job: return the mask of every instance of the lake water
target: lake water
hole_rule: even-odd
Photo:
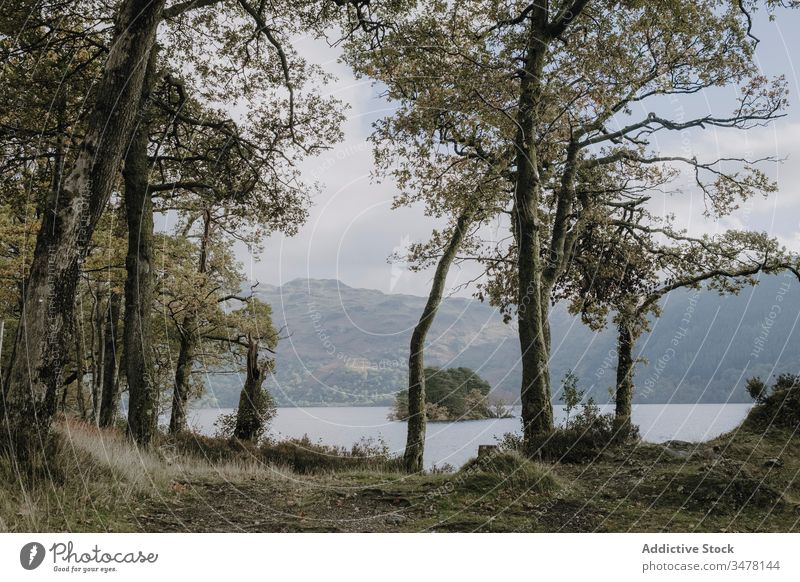
[[[308,407],[304,408],[279,408],[269,433],[275,437],[301,437],[306,434],[313,440],[328,444],[348,447],[362,438],[382,439],[394,454],[402,454],[406,438],[406,423],[386,419],[391,409],[387,407]],[[744,418],[751,405],[745,404],[643,404],[633,406],[633,420],[640,428],[642,439],[651,442],[663,442],[669,440],[702,441],[711,439],[736,427]],[[507,432],[520,432],[519,408],[514,408],[515,418],[428,424],[426,439],[425,464],[427,468],[447,463],[457,468],[476,454],[479,444],[493,444]],[[198,409],[189,412],[189,422],[200,434],[213,435],[215,431],[214,423],[220,414],[229,413],[231,409]],[[556,423],[565,419],[563,407],[555,406]],[[611,406],[602,408],[604,412],[612,412]]]

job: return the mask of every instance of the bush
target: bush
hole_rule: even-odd
[[[766,398],[768,390],[767,391],[767,386],[759,377],[754,377],[747,380],[746,385],[746,389],[751,398],[757,403],[761,403]]]
[[[510,432],[505,434],[501,437],[495,437],[498,444],[498,448],[503,451],[522,452],[524,449],[524,443],[522,435],[520,433]]]
[[[504,419],[513,417],[512,411],[506,401],[499,397],[489,398],[489,407],[488,416],[491,418]]]
[[[326,445],[319,442],[313,442],[305,434],[303,438],[271,442],[266,442],[259,447],[259,458],[267,463],[290,466],[294,471],[301,473],[310,473],[343,470],[361,470],[365,469],[400,470],[402,460],[390,456],[388,446],[382,442],[377,442],[371,439],[362,439],[349,448]]]
[[[550,433],[538,436],[527,450],[521,434],[515,433],[507,433],[497,442],[500,450],[522,453],[534,458],[551,462],[580,463],[594,459],[607,448],[626,441],[638,439],[638,428],[634,426],[624,439],[620,434],[613,415],[609,414],[603,415],[592,398],[580,406],[580,412],[566,421],[564,427],[559,427]]]
[[[758,378],[750,379],[747,384],[748,393],[756,400],[756,404],[749,413],[743,425],[747,429],[758,432],[764,432],[773,427],[794,430],[800,429],[800,376],[792,374],[781,374],[776,379],[768,394],[765,383]]]
[[[458,474],[462,479],[463,486],[480,492],[499,487],[544,493],[558,489],[559,485],[551,470],[528,459],[517,452],[500,450],[496,453],[472,459],[459,470]]]
[[[362,439],[349,448],[333,446],[311,441],[308,436],[277,441],[267,439],[258,444],[242,441],[233,438],[207,437],[187,432],[171,437],[171,443],[179,452],[202,458],[211,462],[231,461],[252,462],[285,466],[299,473],[311,473],[342,470],[374,469],[392,471],[401,469],[401,459],[391,456],[387,444],[369,439]]]
[[[259,441],[267,432],[270,424],[278,411],[274,400],[269,392],[263,389],[258,389],[255,400],[251,402],[246,400],[247,396],[243,393],[240,399],[240,406],[229,413],[220,415],[214,423],[215,435],[222,438],[231,438],[237,435],[237,430],[244,430],[252,435],[252,439],[247,440]],[[244,403],[245,407],[241,408]]]

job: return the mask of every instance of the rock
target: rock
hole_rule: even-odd
[[[698,460],[715,461],[719,459],[719,454],[713,449],[709,447],[701,446],[696,446],[696,448],[691,452],[689,456]]]
[[[691,442],[679,440],[669,440],[662,443],[664,446],[675,449],[676,448],[682,449],[691,448],[695,448],[697,445]]]
[[[386,517],[386,522],[395,525],[399,525],[406,521],[407,518],[405,516],[398,514],[393,514]]]
[[[687,451],[681,450],[676,450],[665,446],[664,452],[667,456],[678,459],[687,459],[691,453]]]

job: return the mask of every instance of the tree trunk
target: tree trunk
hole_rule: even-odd
[[[159,393],[155,380],[152,346],[152,331],[150,318],[153,304],[154,283],[153,270],[154,225],[152,200],[149,189],[148,137],[149,127],[146,103],[154,83],[157,51],[155,47],[150,55],[145,79],[142,88],[142,116],[136,128],[126,155],[123,173],[124,183],[124,195],[128,240],[126,264],[125,299],[123,335],[123,357],[129,394],[128,413],[128,434],[140,445],[148,447],[157,431]]]
[[[546,286],[542,282],[543,264],[541,253],[539,209],[542,187],[539,174],[536,144],[537,109],[541,90],[541,78],[546,51],[543,31],[547,21],[546,10],[537,10],[531,19],[525,65],[521,82],[518,115],[516,178],[513,215],[518,245],[518,328],[521,352],[522,374],[521,398],[524,439],[529,446],[537,436],[554,430],[550,390],[548,337],[549,333],[547,317],[549,302]]]
[[[66,88],[64,84],[63,89],[59,90],[56,100],[56,107],[58,119],[58,132],[59,136],[54,154],[53,165],[54,168],[50,190],[52,192],[59,192],[63,178],[65,153],[67,136],[65,135],[66,129],[66,121],[65,123],[67,97]],[[63,393],[61,407],[62,413],[66,413],[69,383],[65,383]],[[79,365],[76,360],[76,386],[80,387],[80,378],[78,375]]]
[[[199,341],[197,308],[190,307],[184,319],[180,336],[180,347],[176,371],[169,431],[172,434],[185,430],[187,426],[187,407],[191,386],[190,381],[196,351]],[[198,272],[203,275],[207,270],[208,248],[210,238],[211,220],[210,210],[206,209],[204,213],[203,234],[201,239],[200,254]]]
[[[139,106],[145,65],[154,42],[165,0],[123,0],[117,15],[113,42],[96,89],[95,98],[84,138],[71,170],[62,183],[59,191],[52,194],[46,203],[28,278],[23,289],[23,307],[7,376],[2,407],[7,429],[2,444],[11,451],[22,466],[31,469],[48,438],[68,341],[81,262],[100,216],[104,210],[116,179],[125,146],[129,140]]]
[[[74,323],[75,350],[76,366],[76,400],[80,417],[84,421],[87,415],[86,406],[84,398],[83,386],[83,382],[85,374],[84,360],[83,331],[82,324],[76,311],[73,319]]]
[[[189,313],[183,320],[179,352],[177,363],[169,428],[170,434],[175,434],[187,429],[187,408],[191,385],[191,375],[197,343],[196,336],[196,318]]]
[[[633,427],[631,418],[632,414],[632,402],[634,390],[633,376],[634,370],[633,350],[636,340],[636,336],[631,323],[622,320],[618,325],[618,339],[617,346],[618,358],[616,378],[615,417],[615,432],[618,439],[623,440],[630,435]]]
[[[405,469],[409,472],[422,472],[426,427],[425,402],[424,351],[426,337],[441,302],[448,272],[466,233],[471,217],[469,211],[464,211],[459,217],[444,252],[437,265],[428,298],[421,317],[412,334],[410,345],[409,368],[408,412],[407,442],[404,455]]]
[[[118,406],[117,378],[118,372],[118,360],[120,352],[119,333],[119,324],[121,304],[121,297],[119,292],[112,290],[109,296],[105,331],[104,336],[105,345],[104,350],[104,367],[102,392],[99,423],[101,427],[109,427],[115,423]]]
[[[264,368],[259,365],[258,358],[258,341],[249,338],[246,362],[246,379],[240,397],[234,436],[241,440],[255,440],[263,430],[264,421],[259,404],[264,397],[261,393],[263,382],[265,377]]]
[[[104,351],[105,347],[104,336],[104,320],[102,306],[102,302],[99,288],[94,298],[92,313],[92,331],[91,335],[92,351],[92,405],[91,422],[96,425],[99,423],[99,415],[101,403],[101,391],[103,383],[104,363]]]

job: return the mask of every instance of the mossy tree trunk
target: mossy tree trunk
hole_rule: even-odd
[[[121,294],[113,289],[109,296],[107,314],[105,323],[104,342],[105,342],[103,364],[104,368],[99,423],[103,427],[108,427],[113,425],[116,419],[119,397],[117,390],[118,386],[118,365],[120,354],[120,343],[119,326],[121,307]]]
[[[173,434],[183,431],[187,426],[187,408],[189,395],[191,387],[191,376],[197,343],[196,338],[196,318],[192,315],[187,315],[182,324],[179,352],[177,362],[169,428],[169,432]]]
[[[241,393],[234,432],[234,436],[241,440],[256,440],[263,430],[264,423],[262,403],[266,395],[262,393],[262,387],[265,377],[266,367],[259,363],[259,341],[249,336],[248,341],[246,360],[246,379]]]
[[[423,468],[424,445],[426,431],[424,353],[426,337],[441,302],[446,282],[447,275],[465,236],[471,220],[471,211],[464,211],[458,218],[451,236],[437,265],[428,298],[422,314],[412,334],[410,344],[409,367],[408,414],[407,441],[404,454],[404,467],[409,472],[420,472]]]
[[[180,345],[176,369],[169,431],[172,435],[187,429],[187,409],[189,397],[191,390],[191,376],[199,339],[197,306],[189,308],[181,326],[180,335]],[[207,272],[208,266],[208,257],[211,229],[211,212],[207,208],[203,214],[203,232],[200,244],[200,256],[198,266],[198,273],[203,274]]]
[[[106,206],[117,177],[124,150],[130,138],[139,108],[144,71],[162,15],[165,0],[124,0],[116,15],[114,36],[101,77],[97,84],[87,127],[73,166],[58,190],[47,200],[27,280],[23,289],[23,308],[5,383],[2,415],[6,421],[2,446],[9,449],[22,466],[32,469],[36,458],[43,454],[56,408],[57,397],[72,320],[80,267],[98,221]]]
[[[547,25],[547,10],[537,8],[532,11],[521,84],[517,118],[518,132],[516,137],[517,155],[517,172],[514,196],[513,220],[518,246],[518,329],[521,353],[522,373],[521,399],[524,437],[526,442],[531,442],[536,435],[553,431],[553,420],[550,390],[548,336],[548,321],[549,291],[541,278],[544,268],[542,259],[539,209],[542,186],[539,172],[536,145],[536,131],[541,95],[541,81],[547,48],[545,29]]]
[[[101,403],[101,393],[103,382],[105,347],[104,334],[105,330],[104,321],[104,311],[102,307],[102,300],[99,285],[93,296],[93,303],[91,319],[91,343],[92,347],[91,356],[92,387],[91,391],[92,403],[91,421],[94,425],[99,423],[99,419]]]
[[[85,420],[87,415],[86,407],[83,388],[84,388],[84,378],[85,374],[84,357],[83,332],[81,323],[76,313],[73,319],[74,323],[75,356],[76,362],[76,401],[80,418]]]
[[[631,434],[632,428],[632,403],[634,391],[633,377],[634,373],[634,365],[633,350],[637,336],[631,323],[622,319],[618,324],[616,385],[615,400],[615,426],[617,437],[623,440]]]
[[[148,140],[149,124],[146,103],[155,81],[155,72],[157,53],[157,46],[150,55],[146,76],[142,89],[142,114],[127,152],[123,174],[124,180],[124,194],[128,241],[126,261],[125,301],[123,335],[123,361],[129,392],[128,433],[139,445],[148,446],[156,433],[159,392],[155,384],[152,345],[152,331],[150,319],[153,304],[154,282],[153,266],[154,252],[154,231],[153,204],[149,186]]]

